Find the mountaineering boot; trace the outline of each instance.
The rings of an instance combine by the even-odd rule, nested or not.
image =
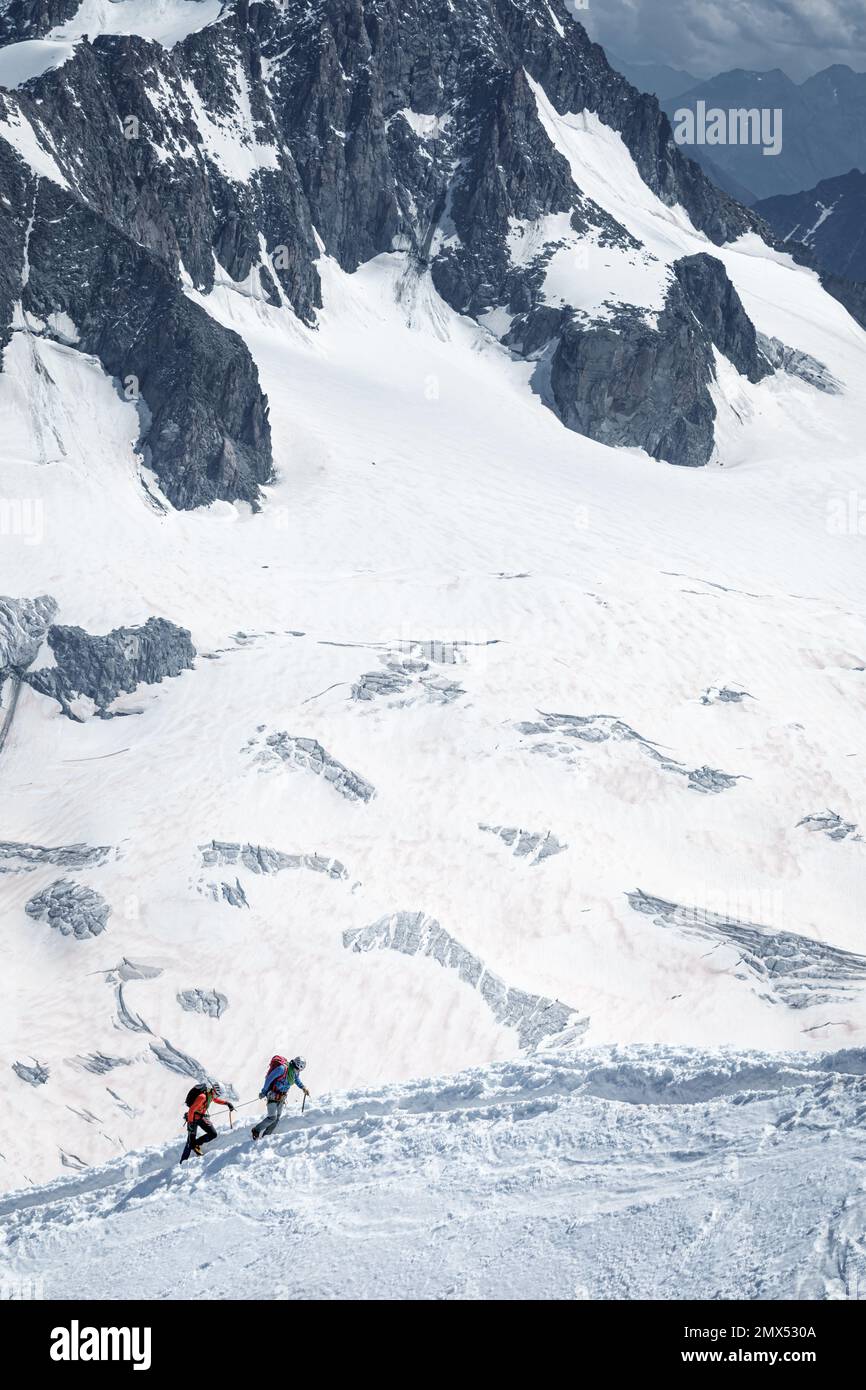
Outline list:
[[[258,1140],[259,1136],[259,1132],[255,1127],[251,1131],[253,1141]]]
[[[202,1148],[197,1144],[192,1144],[192,1152],[201,1158],[202,1155]]]

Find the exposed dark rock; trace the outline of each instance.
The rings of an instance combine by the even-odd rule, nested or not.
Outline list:
[[[829,272],[820,273],[821,285],[830,295],[838,300],[861,327],[866,328],[866,283],[859,281],[853,281]],[[809,264],[814,268],[814,258],[811,254],[807,257],[794,257],[802,263]],[[785,249],[792,252],[792,243],[785,243]]]
[[[132,1032],[149,1034],[153,1031],[140,1016],[127,1005],[125,998],[122,984],[118,984],[115,991],[115,996],[117,1008],[117,1018],[120,1025]]]
[[[722,791],[734,787],[741,776],[728,774],[722,771],[705,766],[696,769],[688,770],[686,774],[690,789],[705,793],[712,793]]]
[[[0,183],[4,196],[0,203],[0,354],[4,351],[11,338],[11,327],[14,306],[20,297],[25,265],[25,250],[30,209],[32,202],[32,181],[22,161],[4,141],[0,138]],[[2,98],[0,98],[0,117],[3,113]],[[4,667],[0,657],[0,673]]]
[[[701,703],[705,705],[716,703],[741,703],[745,700],[754,698],[745,691],[724,686],[725,687],[711,687],[704,691],[701,697]]]
[[[721,261],[703,252],[678,260],[674,266],[674,273],[683,290],[688,307],[702,326],[709,340],[749,381],[756,383],[771,373],[771,369],[759,350],[756,332]]]
[[[465,691],[459,683],[429,672],[429,663],[407,657],[396,660],[387,660],[385,670],[365,673],[352,687],[351,698],[356,701],[368,702],[378,698],[387,698],[392,706],[404,706],[414,702],[419,697],[434,703],[449,704],[464,695]],[[449,654],[456,661],[453,648]]]
[[[176,1074],[204,1082],[213,1087],[217,1094],[223,1098],[234,1101],[238,1098],[233,1085],[223,1084],[203,1067],[198,1061],[174,1046],[164,1038],[150,1044],[151,1050],[162,1065]]]
[[[348,870],[339,860],[316,854],[289,854],[264,846],[214,841],[200,847],[203,865],[240,865],[255,874],[269,875],[285,870],[303,869],[325,874],[334,879],[343,880],[348,877]]]
[[[6,4],[0,7],[0,44],[41,37],[59,24],[74,17],[81,4],[81,0],[7,0]]]
[[[866,988],[866,958],[806,937],[745,922],[697,907],[686,907],[636,891],[626,894],[630,905],[636,911],[651,917],[657,926],[676,928],[686,933],[731,946],[737,951],[738,959],[731,968],[758,983],[768,998],[777,1000],[792,1008],[802,1008],[841,1001]]]
[[[223,901],[236,908],[249,908],[249,904],[240,881],[236,878],[234,886],[224,882],[218,883],[211,883],[209,887],[214,901]]]
[[[692,322],[667,314],[667,334],[649,327],[640,315],[620,320],[616,328],[605,325],[586,326],[572,319],[561,333],[551,364],[550,387],[558,413],[568,427],[608,445],[640,447],[655,458],[700,467],[710,459],[714,443],[715,408],[708,393],[709,364],[705,353],[682,351],[683,339],[694,344],[696,333]]]
[[[553,341],[559,338],[560,332],[573,316],[568,308],[557,308],[546,305],[538,305],[524,315],[517,315],[513,320],[510,328],[502,338],[503,344],[531,360],[539,358]]]
[[[91,635],[79,627],[53,625],[48,632],[48,640],[55,657],[56,666],[27,673],[26,678],[33,688],[56,699],[69,717],[75,718],[70,702],[82,696],[92,700],[98,712],[104,713],[121,692],[132,693],[140,684],[154,684],[192,668],[196,653],[188,631],[164,619],[151,618],[142,626],[116,629],[105,635]]]
[[[29,900],[25,906],[25,912],[35,921],[45,922],[64,936],[72,935],[81,940],[97,936],[104,932],[111,910],[109,904],[93,889],[64,880],[59,880]]]
[[[104,36],[80,44],[60,70],[46,72],[0,103],[23,114],[69,188],[33,178],[6,149],[13,195],[0,224],[0,335],[7,332],[12,301],[20,286],[26,241],[30,268],[23,304],[43,322],[60,309],[75,322],[81,350],[94,354],[122,385],[135,377],[142,404],[142,448],[172,503],[186,508],[222,498],[255,502],[272,469],[266,406],[247,348],[182,295],[180,267],[204,293],[214,285],[215,263],[271,303],[286,301],[308,323],[320,301],[316,237],[347,271],[378,254],[401,248],[455,309],[477,315],[497,306],[518,317],[508,342],[531,357],[564,329],[542,300],[547,249],[530,265],[513,264],[507,242],[514,223],[563,214],[576,237],[640,251],[634,238],[575,184],[567,161],[554,149],[538,111],[531,82],[540,83],[558,113],[590,111],[621,135],[643,178],[667,206],[683,206],[697,227],[719,244],[765,224],[717,188],[680,149],[655,98],[635,91],[558,0],[319,0],[308,7],[233,0],[220,19],[169,49],[133,36]],[[711,448],[712,416],[706,405],[706,351],[693,363],[695,331],[684,302],[668,307],[671,320],[657,342],[635,329],[621,336],[619,354],[604,330],[580,349],[574,323],[563,336],[555,399],[566,423],[599,438],[596,407],[570,393],[579,366],[598,375],[623,369],[636,401],[615,387],[619,421],[609,441],[636,444],[679,462],[705,462]],[[8,36],[42,33],[68,11],[64,0],[18,0],[3,16]],[[663,432],[657,422],[666,400],[675,403],[677,419]],[[734,306],[736,348],[742,347],[743,326]],[[718,320],[718,334],[730,341],[733,325]]]
[[[463,687],[456,681],[450,681],[441,677],[431,676],[422,676],[419,683],[428,701],[441,704],[451,704],[466,693]]]
[[[24,309],[43,321],[59,310],[71,317],[78,334],[77,347],[96,356],[130,399],[144,401],[142,448],[167,497],[177,507],[194,507],[221,498],[257,502],[260,486],[272,473],[266,404],[249,351],[237,335],[216,323],[205,311],[189,301],[165,264],[154,254],[47,180],[40,180],[33,196],[33,222],[28,244],[30,272],[23,294]],[[117,314],[118,300],[125,312]]]
[[[700,253],[677,261],[664,308],[653,327],[642,312],[621,312],[609,323],[586,323],[574,316],[564,326],[550,364],[550,389],[555,407],[566,425],[606,444],[644,448],[651,456],[679,465],[699,466],[708,462],[713,453],[716,410],[708,387],[715,377],[713,346],[753,383],[773,370],[758,349],[756,333],[720,260]]]
[[[523,829],[512,827],[495,826],[479,823],[479,830],[498,836],[506,846],[510,848],[515,858],[523,858],[534,865],[563,851],[568,848],[567,844],[561,842],[549,831],[544,833],[527,831]]]
[[[620,135],[643,179],[667,207],[679,207],[718,245],[752,232],[781,244],[762,218],[716,187],[678,145],[655,97],[638,92],[613,67],[560,0],[316,0],[308,6],[229,0],[219,20],[168,49],[134,36],[105,36],[79,43],[67,63],[0,97],[0,111],[27,120],[68,187],[34,177],[0,139],[0,173],[11,196],[0,207],[0,348],[29,262],[23,306],[50,330],[50,315],[63,310],[75,323],[80,350],[94,354],[123,390],[139,392],[142,451],[172,504],[186,508],[224,499],[257,503],[272,466],[267,406],[247,347],[182,293],[181,270],[205,294],[225,272],[255,297],[289,306],[310,325],[321,300],[317,262],[321,247],[349,272],[379,253],[401,250],[454,309],[477,316],[497,308],[513,318],[504,342],[529,358],[547,355],[536,382],[569,427],[609,444],[644,448],[655,458],[696,467],[712,456],[715,413],[710,394],[714,346],[753,382],[780,363],[757,347],[752,326],[719,263],[704,254],[680,261],[657,324],[626,308],[607,323],[586,323],[568,307],[544,302],[546,265],[564,234],[584,244],[646,254],[634,237],[580,188],[538,114],[534,82],[559,114],[589,111]],[[72,0],[16,0],[0,15],[0,38],[40,34],[67,14]],[[561,228],[531,261],[515,264],[508,246],[514,227],[547,218]],[[866,287],[825,272],[824,286],[866,325]],[[802,264],[815,265],[814,252],[789,241],[783,245]],[[811,368],[788,355],[782,365],[811,382]]]
[[[46,595],[33,599],[0,597],[0,675],[23,672],[35,660],[57,610],[56,600]]]
[[[351,696],[354,701],[371,701],[382,696],[402,695],[412,686],[412,678],[401,670],[392,670],[388,670],[365,673],[352,687]]]
[[[76,1172],[84,1172],[89,1166],[85,1161],[75,1154],[67,1152],[61,1148],[60,1153],[61,1165]]]
[[[860,841],[863,837],[857,833],[858,825],[846,821],[836,812],[829,810],[822,813],[816,813],[806,816],[797,823],[798,828],[803,826],[812,832],[821,833],[833,840],[838,841],[848,839]]]
[[[168,1069],[182,1076],[187,1076],[197,1079],[205,1077],[204,1069],[198,1061],[175,1047],[164,1039],[150,1043],[151,1050],[160,1062]]]
[[[97,1075],[104,1075],[120,1067],[131,1065],[131,1059],[112,1056],[97,1052],[84,1056],[80,1056],[69,1059],[69,1064],[77,1069]]]
[[[522,1048],[531,1051],[555,1040],[556,1045],[566,1045],[576,1040],[589,1027],[589,1021],[566,1004],[510,987],[485,967],[482,961],[449,935],[436,920],[421,912],[398,911],[364,928],[343,932],[343,946],[356,952],[389,949],[411,955],[430,956],[445,968],[455,970],[462,981],[481,994],[497,1021],[516,1030]]]
[[[109,983],[120,984],[127,982],[158,978],[163,972],[162,968],[144,963],[137,963],[124,956],[118,966],[106,972],[106,978]]]
[[[132,1118],[139,1112],[110,1087],[106,1086],[106,1090],[118,1106],[122,1112]]]
[[[787,346],[777,338],[758,333],[757,338],[759,350],[774,368],[800,379],[810,386],[829,394],[840,394],[841,388],[826,366],[807,353]]]
[[[205,990],[196,988],[182,991],[178,993],[177,998],[179,1004],[185,1011],[198,1013],[218,1019],[228,1007],[228,1000],[226,996],[214,990]]]
[[[264,763],[280,762],[306,770],[324,778],[342,796],[351,801],[369,802],[375,795],[375,788],[362,777],[349,769],[330,755],[317,740],[304,737],[293,737],[282,731],[266,736],[265,749],[257,754],[257,761]]]
[[[45,864],[68,869],[76,869],[104,864],[111,853],[111,847],[93,847],[82,844],[53,848],[4,841],[0,841],[0,873],[31,872]]]
[[[540,720],[520,722],[516,727],[520,733],[532,737],[543,736],[541,741],[532,745],[534,752],[550,757],[562,757],[571,762],[574,743],[633,742],[665,771],[686,778],[689,788],[704,793],[715,793],[731,788],[742,777],[704,766],[692,770],[662,751],[657,744],[647,739],[623,721],[608,715],[576,715],[539,712]],[[561,744],[549,742],[545,736],[554,734],[571,741]]]
[[[50,1070],[47,1064],[41,1063],[33,1059],[33,1066],[16,1061],[12,1065],[12,1070],[24,1081],[34,1086],[47,1084],[50,1074]]]

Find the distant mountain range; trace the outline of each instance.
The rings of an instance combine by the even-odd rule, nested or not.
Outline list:
[[[664,91],[673,69],[660,75],[655,92],[677,131],[679,113],[689,110],[701,126],[704,116],[717,109],[726,113],[736,110],[781,111],[781,136],[779,153],[767,154],[760,143],[726,143],[688,144],[683,147],[727,192],[748,203],[813,188],[822,181],[842,175],[854,168],[866,168],[866,73],[857,73],[845,65],[833,65],[797,85],[780,68],[763,73],[735,69],[694,85],[686,91]],[[626,73],[630,81],[641,85],[634,70]]]
[[[823,267],[849,279],[866,280],[866,173],[854,168],[846,174],[822,181],[815,187],[804,192],[765,199],[755,204],[755,209],[782,238],[800,242],[810,247]]]
[[[608,62],[640,91],[655,95],[661,103],[700,85],[701,79],[687,71],[675,68],[663,63],[641,62],[632,62],[622,59],[607,51]]]

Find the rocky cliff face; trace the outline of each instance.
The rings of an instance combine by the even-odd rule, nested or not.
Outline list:
[[[641,314],[622,312],[610,324],[585,327],[575,318],[564,324],[552,361],[551,390],[565,424],[612,446],[640,443],[652,456],[690,467],[706,463],[712,454],[716,411],[708,387],[714,376],[713,347],[719,351],[748,379],[756,382],[774,370],[758,347],[756,332],[719,260],[701,253],[675,262],[675,277],[656,327],[649,327]]]
[[[72,18],[79,7],[79,0],[4,0],[0,5],[0,42],[7,43],[41,37],[57,25]]]
[[[77,346],[96,356],[131,401],[144,401],[147,419],[142,441],[146,461],[154,469],[169,500],[179,507],[194,506],[225,496],[255,502],[260,484],[268,480],[271,464],[266,404],[250,354],[238,336],[220,326],[184,295],[163,261],[49,181],[40,179],[32,188],[31,227],[26,244],[30,272],[20,300],[38,332],[54,314],[65,313],[75,326]]]
[[[36,659],[57,609],[57,603],[52,597],[45,595],[35,598],[22,598],[0,597],[0,681],[4,675],[22,673]]]
[[[66,715],[74,719],[81,718],[73,710],[72,703],[81,696],[90,701],[100,717],[106,717],[108,708],[121,692],[132,693],[142,684],[155,684],[192,668],[196,653],[189,632],[165,619],[151,618],[140,627],[118,628],[105,635],[92,635],[79,627],[54,625],[49,628],[47,638],[55,659],[55,665],[26,673],[25,680],[36,690],[57,700]]]
[[[17,298],[39,331],[50,333],[58,312],[72,320],[82,349],[95,354],[121,386],[131,380],[143,403],[141,447],[173,504],[190,508],[220,498],[255,502],[272,469],[267,409],[251,357],[238,338],[190,304],[182,284],[211,291],[216,267],[312,326],[322,299],[316,262],[322,248],[348,272],[383,251],[403,250],[453,308],[476,317],[501,309],[509,318],[508,347],[531,356],[547,347],[554,361],[551,403],[568,426],[617,443],[638,445],[674,462],[704,463],[712,450],[711,342],[756,379],[742,308],[718,270],[678,271],[669,287],[662,322],[653,327],[624,315],[599,327],[544,301],[544,267],[562,234],[626,247],[630,234],[585,193],[540,119],[537,87],[558,113],[590,111],[621,137],[645,183],[669,206],[680,205],[715,244],[765,228],[758,217],[715,187],[679,149],[656,99],[631,88],[558,0],[316,0],[303,7],[227,0],[220,18],[169,48],[133,35],[102,35],[79,41],[66,63],[0,95],[0,154],[9,201],[0,205],[0,342],[8,339]],[[78,7],[60,0],[16,0],[0,14],[0,39],[50,33]],[[556,221],[537,258],[515,263],[511,241],[516,225],[540,225]],[[689,306],[707,290],[713,323],[687,324]],[[628,390],[613,376],[625,364]]]

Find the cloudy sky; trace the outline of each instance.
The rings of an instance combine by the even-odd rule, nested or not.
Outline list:
[[[594,39],[626,60],[664,62],[703,77],[736,67],[760,70],[780,67],[797,81],[833,63],[846,63],[857,71],[866,71],[866,0],[573,0],[576,15]]]

